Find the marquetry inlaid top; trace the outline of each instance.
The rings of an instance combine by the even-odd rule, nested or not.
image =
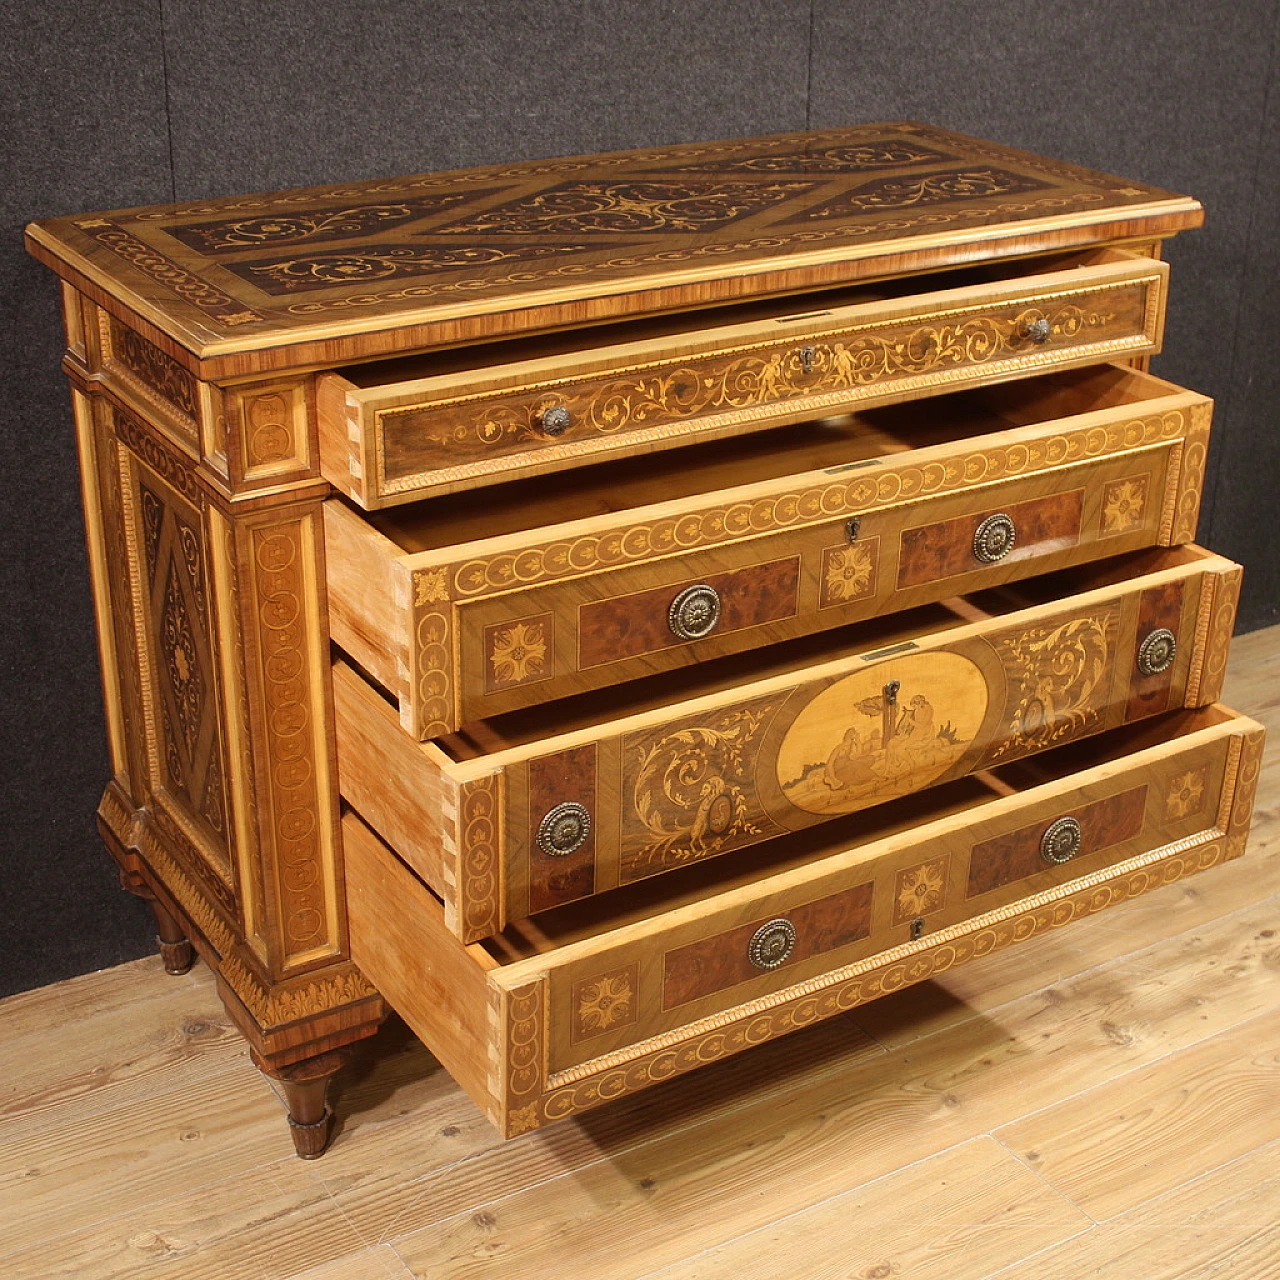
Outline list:
[[[51,219],[28,228],[30,251],[87,293],[117,310],[123,305],[176,344],[175,354],[208,375],[320,364],[431,345],[806,288],[1129,236],[1166,235],[1201,221],[1198,202],[1151,187],[919,124],[891,123],[714,143],[670,146]]]

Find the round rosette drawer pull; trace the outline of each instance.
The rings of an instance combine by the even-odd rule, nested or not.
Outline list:
[[[671,603],[668,613],[669,628],[678,639],[685,640],[700,639],[710,634],[717,627],[721,614],[721,600],[717,591],[709,585],[697,584],[680,592]]]
[[[591,833],[591,817],[587,808],[578,802],[563,802],[552,808],[543,818],[538,828],[536,841],[540,850],[547,856],[562,857],[570,855],[585,843]]]
[[[777,968],[789,958],[796,944],[797,936],[794,925],[787,918],[776,918],[765,923],[753,934],[748,947],[748,959],[753,966],[765,971]]]
[[[1022,335],[1037,345],[1042,345],[1048,341],[1051,335],[1051,326],[1049,320],[1043,316],[1023,323],[1022,330]]]
[[[545,408],[539,416],[539,424],[545,435],[558,436],[564,433],[571,424],[572,418],[569,410],[565,405],[557,404]]]
[[[1042,857],[1047,861],[1054,864],[1062,864],[1068,862],[1078,855],[1081,849],[1082,831],[1079,821],[1072,817],[1063,817],[1051,823],[1042,836],[1040,848]]]
[[[1177,639],[1173,632],[1165,627],[1151,631],[1140,644],[1137,656],[1137,667],[1143,676],[1154,676],[1167,670],[1175,661],[1177,650]]]
[[[1014,548],[1016,540],[1016,529],[1012,519],[1007,513],[997,513],[986,518],[978,526],[973,537],[973,555],[980,563],[995,563],[1007,556]]]

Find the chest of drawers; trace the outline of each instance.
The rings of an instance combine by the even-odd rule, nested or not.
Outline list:
[[[1162,340],[1167,280],[1161,241],[1201,221],[1195,200],[922,125],[900,123],[541,162],[49,220],[28,228],[28,248],[61,277],[113,773],[98,818],[125,885],[152,903],[168,968],[204,957],[259,1066],[282,1083],[298,1153],[320,1155],[328,1136],[326,1090],[348,1047],[398,1010],[503,1132],[512,1136],[673,1076],[1243,853],[1261,756],[1261,726],[1218,703],[1241,577],[1238,566],[1193,545],[1212,404],[1146,371]]]

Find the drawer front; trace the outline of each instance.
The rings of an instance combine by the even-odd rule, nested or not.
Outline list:
[[[1200,622],[1220,596],[1235,596],[1235,569],[1220,574],[1197,570],[1144,586],[1144,580],[1016,614],[978,629],[963,628],[838,663],[835,671],[754,687],[688,715],[678,709],[646,726],[601,733],[595,742],[563,752],[548,750],[503,770],[510,809],[505,828],[512,919],[527,914],[519,896],[527,875],[530,910],[567,900],[593,881],[593,891],[646,878],[1128,722],[1202,700],[1193,673],[1225,659],[1225,638]],[[594,873],[560,886],[562,852],[548,845],[544,824],[559,807],[580,803],[591,816]],[[551,786],[535,785],[535,777],[555,779]]]
[[[415,745],[401,731],[390,708],[353,672],[338,666],[338,738],[342,793],[415,864],[446,901],[461,937],[483,937],[510,920],[726,853],[1173,708],[1201,704],[1216,697],[1231,633],[1240,573],[1228,560],[1187,551],[1194,559],[1129,582],[938,632],[885,650],[851,656],[557,738],[547,737],[457,766],[435,744]],[[441,786],[455,790],[443,806],[463,816],[441,818]],[[474,797],[484,813],[475,828],[465,818]]]
[[[478,947],[464,947],[439,928],[439,904],[352,814],[346,819],[353,957],[508,1136],[592,1107],[794,1030],[1242,854],[1244,850],[1262,755],[1263,731],[1257,723],[1216,706],[1193,726],[1124,757],[866,842],[824,853],[818,860],[554,947],[506,966]],[[427,969],[416,959],[428,939],[436,958]],[[461,1041],[454,1028],[468,1020],[477,1030]]]
[[[1230,802],[1242,739],[1230,735],[1183,748],[1139,768],[1118,767],[1106,778],[1056,788],[1049,798],[1018,797],[993,819],[971,813],[900,838],[893,852],[852,851],[793,874],[787,888],[752,894],[738,890],[728,906],[711,899],[695,917],[667,925],[661,918],[613,946],[600,939],[581,947],[587,954],[550,965],[547,981],[548,1063],[552,1075],[755,1000],[816,980],[855,963],[1027,900],[1164,846],[1215,839],[1231,822],[1222,801]]]
[[[322,466],[327,479],[367,508],[652,449],[950,389],[1159,349],[1168,267],[1151,259],[1114,250],[1097,254],[1092,265],[878,302],[806,312],[744,326],[710,328],[661,340],[578,351],[570,357],[510,364],[466,375],[359,389],[338,375],[323,375],[319,384]]]
[[[1194,533],[1212,403],[1182,391],[1153,401],[992,435],[978,445],[921,450],[842,473],[811,473],[757,496],[702,495],[665,514],[625,513],[580,530],[531,535],[516,545],[460,548],[452,561],[435,552],[395,561],[408,583],[402,586],[385,570],[399,550],[342,503],[326,504],[333,638],[399,698],[404,728],[420,739],[443,736],[468,722],[1141,547],[1190,541]]]

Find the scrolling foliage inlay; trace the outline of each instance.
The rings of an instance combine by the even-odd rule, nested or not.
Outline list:
[[[226,838],[226,806],[210,635],[206,569],[201,531],[154,486],[139,482],[139,506],[147,588],[147,607],[155,656],[158,718],[162,733],[166,787],[192,816],[201,817],[217,838]]]

